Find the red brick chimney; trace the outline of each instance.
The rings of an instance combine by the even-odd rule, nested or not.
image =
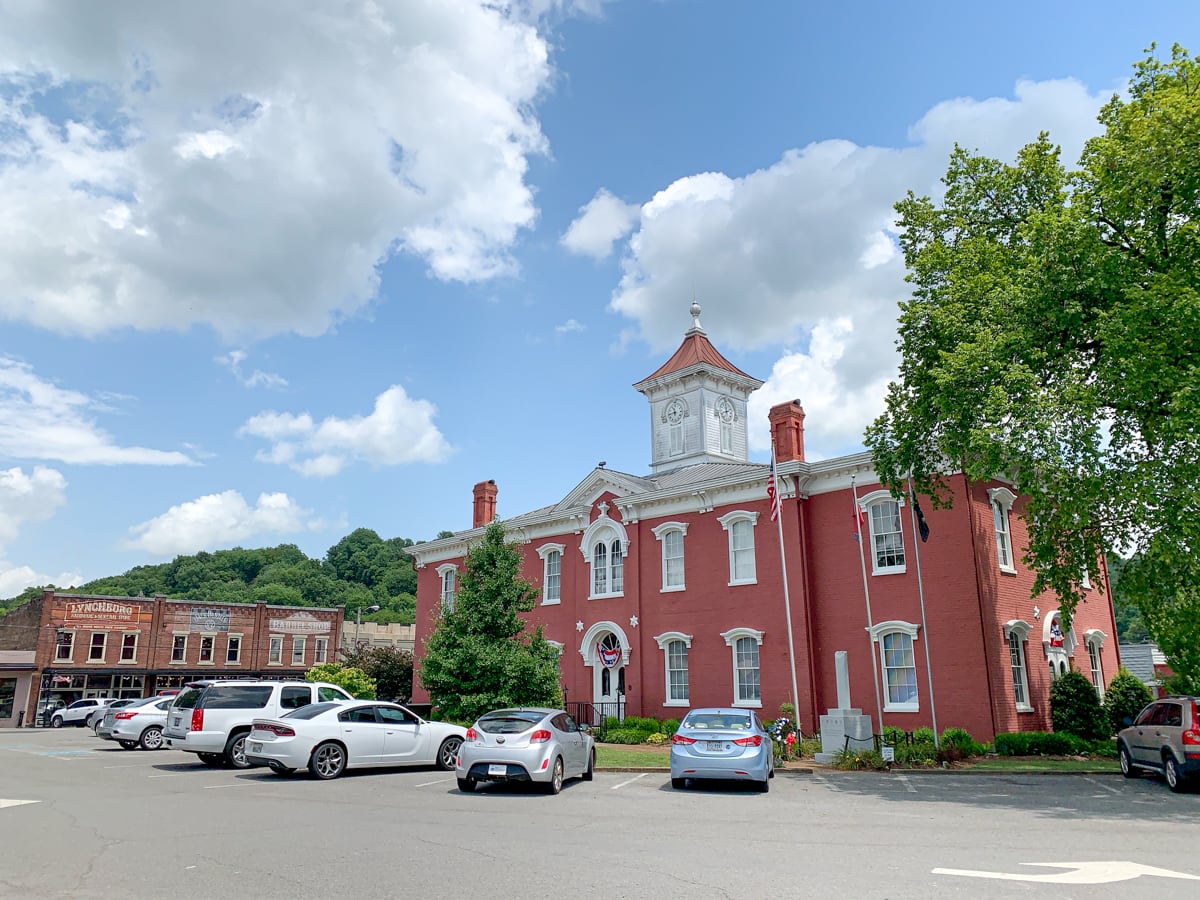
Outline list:
[[[477,483],[473,489],[474,504],[473,509],[473,529],[490,524],[496,517],[496,501],[498,489],[494,480],[489,480]]]
[[[770,409],[769,416],[773,443],[777,462],[804,460],[804,428],[803,423],[806,415],[798,399],[777,405]]]

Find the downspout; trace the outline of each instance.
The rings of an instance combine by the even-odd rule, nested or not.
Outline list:
[[[968,519],[968,528],[971,538],[973,567],[974,565],[982,645],[985,653],[985,671],[987,678],[989,693],[989,712],[992,723],[993,738],[997,731],[997,721],[996,717],[997,699],[994,684],[985,624],[985,611],[983,605],[983,589],[981,575],[981,565],[974,526],[973,505],[970,483],[964,470],[962,474]]]

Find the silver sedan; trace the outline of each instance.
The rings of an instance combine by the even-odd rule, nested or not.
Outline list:
[[[671,740],[670,766],[671,782],[674,788],[684,788],[687,783],[705,779],[725,779],[751,781],[763,792],[768,791],[774,772],[772,740],[752,710],[734,708],[709,708],[689,710]]]
[[[480,782],[531,782],[539,784],[550,794],[559,794],[565,779],[575,777],[592,780],[595,766],[594,740],[585,726],[579,726],[565,710],[542,708],[499,709],[481,716],[466,733],[466,739],[460,749],[456,765],[457,785],[462,792],[472,792]]]

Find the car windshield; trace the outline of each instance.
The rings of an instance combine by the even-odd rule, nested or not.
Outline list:
[[[516,734],[527,730],[545,718],[545,712],[517,710],[503,710],[485,715],[478,720],[478,727],[483,731],[494,734]]]
[[[701,713],[688,715],[680,727],[702,730],[749,730],[751,726],[750,717],[731,714]]]
[[[286,713],[280,718],[301,719],[305,720],[314,718],[333,709],[341,707],[343,704],[332,702],[310,704]]]

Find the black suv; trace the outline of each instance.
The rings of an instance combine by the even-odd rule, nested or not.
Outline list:
[[[1200,717],[1197,712],[1198,698],[1187,696],[1172,696],[1155,701],[1143,709],[1132,723],[1118,733],[1118,748],[1122,773],[1128,778],[1136,778],[1142,769],[1162,773],[1172,792],[1186,791],[1190,781],[1200,774]]]

